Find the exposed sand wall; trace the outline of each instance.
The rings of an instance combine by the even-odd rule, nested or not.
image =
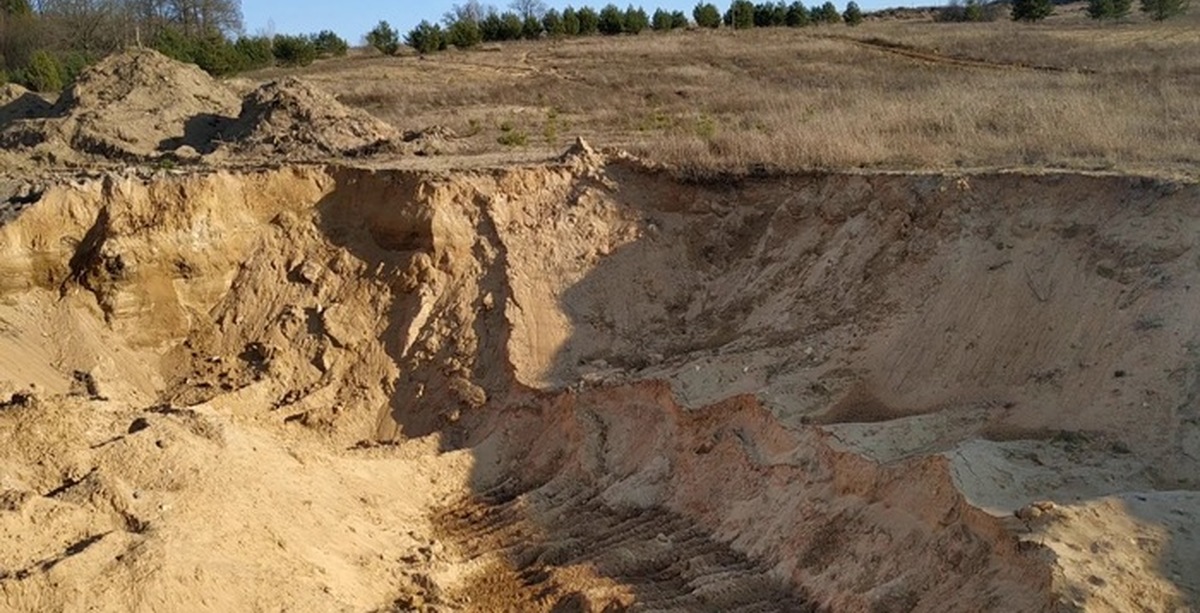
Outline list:
[[[663,171],[579,147],[559,165],[441,173],[314,166],[145,178],[130,174],[54,187],[0,228],[0,402],[0,427],[15,444],[3,453],[1,531],[32,536],[0,546],[0,593],[11,608],[80,607],[85,593],[103,610],[177,608],[228,580],[236,564],[197,571],[185,560],[210,546],[234,560],[258,560],[259,573],[200,608],[370,608],[417,595],[440,607],[549,609],[570,600],[693,610],[776,610],[802,606],[838,610],[1050,610],[1056,607],[1180,606],[1197,592],[1195,532],[1200,423],[1196,394],[1198,187],[1117,176],[828,174],[682,183]],[[332,535],[300,556],[289,548],[323,524],[284,530],[306,507],[305,499],[379,539]],[[129,552],[177,546],[189,553],[146,560]],[[226,534],[232,504],[252,539]],[[1104,534],[1115,525],[1142,532],[1129,543]],[[445,540],[437,554],[417,551],[431,534]],[[609,535],[589,542],[580,524]],[[376,501],[357,509],[349,492]],[[38,523],[55,512],[67,523]]]

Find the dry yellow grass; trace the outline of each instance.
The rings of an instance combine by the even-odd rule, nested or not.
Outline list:
[[[514,149],[499,142],[502,128],[527,136],[526,153],[557,150],[576,135],[700,170],[743,168],[760,164],[789,168],[835,167],[912,168],[995,167],[1055,167],[1193,174],[1200,159],[1200,37],[1195,16],[1168,23],[1095,24],[1071,9],[1034,27],[1005,21],[981,24],[881,21],[851,29],[844,26],[738,32],[708,31],[509,44],[481,50],[444,53],[426,58],[361,56],[319,64],[303,72],[347,102],[365,108],[406,130],[442,123],[460,134],[467,152],[482,153]]]

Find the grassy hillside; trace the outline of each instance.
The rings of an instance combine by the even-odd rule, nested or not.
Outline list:
[[[721,30],[510,43],[422,57],[384,57],[367,53],[319,63],[300,72],[349,102],[409,130],[442,124],[460,134],[463,153],[557,151],[576,135],[705,170],[753,166],[918,168],[1038,166],[1187,173],[1200,161],[1200,70],[1200,20],[1194,15],[1154,24],[1138,16],[1122,24],[1091,22],[1075,4],[1036,26],[1009,22],[944,24],[927,21],[871,20],[859,27],[772,28],[738,32]],[[259,79],[291,72],[277,69],[252,75]]]

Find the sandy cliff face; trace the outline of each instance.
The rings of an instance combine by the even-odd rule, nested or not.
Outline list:
[[[9,608],[140,610],[203,608],[606,610],[606,606],[667,610],[1028,610],[1184,607],[1200,588],[1195,572],[1200,406],[1195,402],[1197,187],[1115,176],[823,174],[687,183],[636,162],[579,148],[557,165],[441,173],[314,166],[147,177],[130,174],[52,186],[0,228],[0,429],[12,443],[0,452],[0,597]]]

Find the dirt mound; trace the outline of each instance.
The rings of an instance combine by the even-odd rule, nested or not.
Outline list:
[[[253,157],[324,158],[332,156],[356,156],[369,155],[386,150],[399,140],[399,134],[393,127],[363,111],[345,106],[328,93],[304,81],[290,77],[265,84],[246,96],[238,119],[221,136],[234,153]]]
[[[1113,176],[818,174],[685,182],[579,143],[558,164],[442,173],[310,166],[155,178],[115,175],[24,195],[35,201],[0,229],[0,439],[0,602],[12,610],[350,609],[355,610],[820,610],[943,611],[1187,609],[1199,594],[1200,340],[1197,186]]]
[[[406,131],[402,136],[405,151],[415,155],[424,156],[452,153],[458,150],[456,140],[460,137],[451,129],[445,126],[435,125],[419,130]]]
[[[48,114],[53,106],[45,98],[16,84],[5,84],[0,87],[0,131],[14,120],[42,117]]]
[[[131,49],[111,56],[82,72],[63,93],[45,118],[17,123],[0,135],[5,146],[42,147],[60,156],[69,156],[69,151],[118,159],[145,158],[186,145],[199,149],[205,147],[227,118],[236,114],[239,102],[237,97],[195,65],[176,62],[153,50]]]
[[[410,151],[426,155],[452,150],[452,135],[444,129],[411,133],[405,141],[394,128],[362,111],[346,107],[324,91],[298,79],[288,78],[262,85],[240,100],[232,91],[192,64],[179,63],[151,50],[134,49],[110,57],[84,71],[53,106],[14,86],[7,88],[0,100],[0,144],[8,148],[30,150],[45,161],[77,161],[80,155],[114,159],[148,159],[166,154],[192,162],[209,153],[208,161],[218,163],[230,158],[251,159],[273,158],[312,159]]]

